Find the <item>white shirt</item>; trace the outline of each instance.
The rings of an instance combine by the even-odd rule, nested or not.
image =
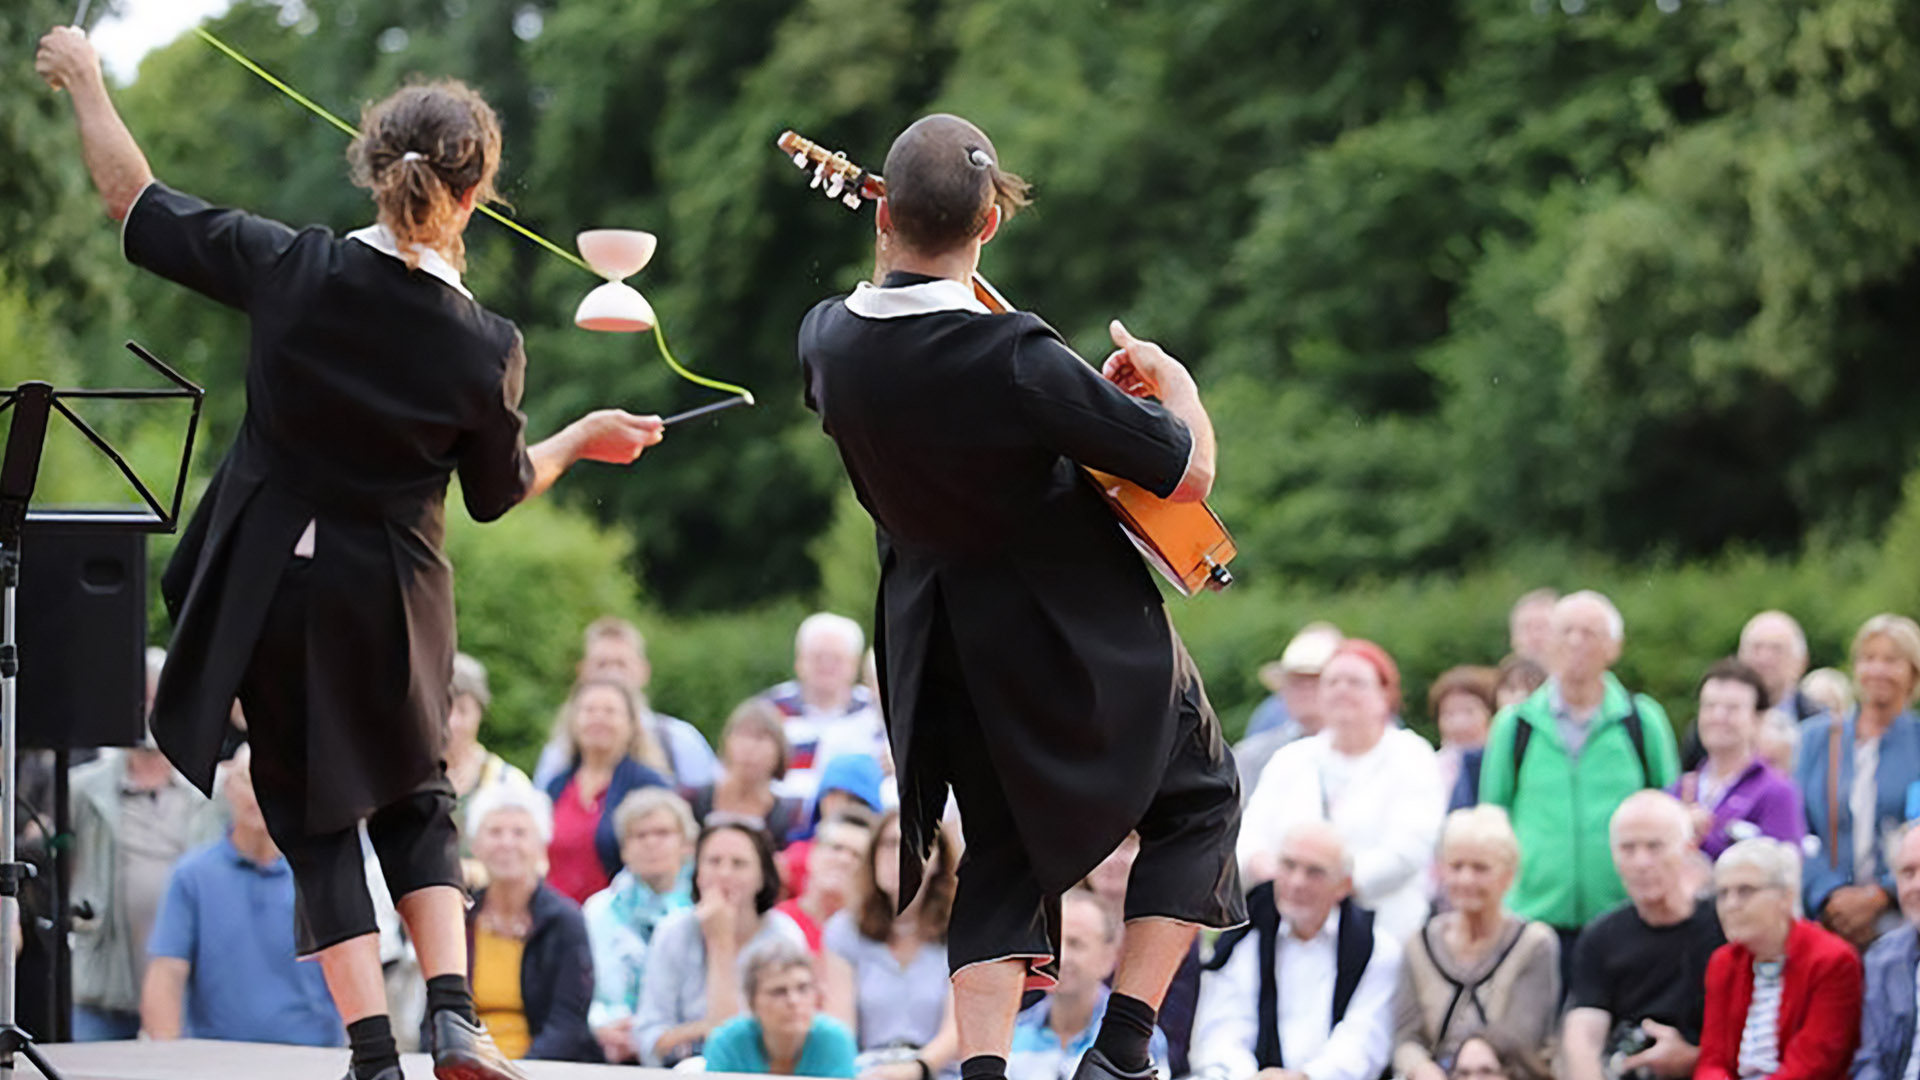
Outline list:
[[[1336,909],[1311,939],[1297,940],[1283,919],[1276,956],[1281,1046],[1287,1068],[1303,1072],[1313,1080],[1375,1080],[1387,1066],[1392,1050],[1394,1026],[1393,1001],[1401,963],[1401,947],[1375,924],[1373,952],[1340,1024],[1330,1027],[1336,971],[1339,913]],[[1203,972],[1191,1040],[1190,1064],[1194,1074],[1244,1080],[1260,1071],[1255,1054],[1260,986],[1258,935],[1250,933],[1220,970]]]
[[[1358,903],[1375,911],[1379,927],[1397,943],[1417,932],[1428,915],[1427,877],[1436,850],[1447,801],[1434,751],[1423,738],[1403,728],[1389,728],[1371,751],[1353,757],[1334,751],[1328,732],[1295,741],[1277,751],[1261,773],[1243,815],[1236,856],[1244,877],[1255,854],[1275,854],[1287,830],[1301,821],[1330,820],[1354,857],[1354,884]]]

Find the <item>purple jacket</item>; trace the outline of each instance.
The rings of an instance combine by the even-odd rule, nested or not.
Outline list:
[[[1739,840],[1763,835],[1792,844],[1798,849],[1805,835],[1806,819],[1801,794],[1791,780],[1756,758],[1737,778],[1712,810],[1712,828],[1701,841],[1701,850],[1711,859],[1716,859],[1728,847]],[[1703,804],[1700,794],[1700,770],[1683,775],[1671,791],[1690,806]]]

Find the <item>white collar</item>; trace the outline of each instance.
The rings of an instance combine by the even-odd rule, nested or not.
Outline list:
[[[889,288],[878,287],[862,281],[844,303],[855,316],[872,319],[886,319],[914,316],[945,311],[966,311],[981,314],[991,313],[966,284],[945,278],[931,281]]]
[[[1280,922],[1281,941],[1297,946],[1306,946],[1318,943],[1336,942],[1340,920],[1340,908],[1336,905],[1329,913],[1319,929],[1312,937],[1304,940],[1297,937],[1292,930],[1290,920],[1282,916]]]
[[[446,283],[469,299],[474,297],[462,283],[460,273],[436,250],[416,244],[413,249],[420,254],[419,268]],[[378,223],[349,233],[346,239],[359,241],[379,252],[395,259],[403,259],[395,238],[385,224]]]

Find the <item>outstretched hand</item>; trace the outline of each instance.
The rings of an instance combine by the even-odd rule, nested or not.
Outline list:
[[[55,90],[69,89],[89,81],[98,81],[102,79],[99,57],[85,32],[75,27],[63,26],[53,28],[40,40],[35,59],[35,72]]]
[[[639,416],[617,409],[603,409],[588,414],[579,420],[582,438],[578,455],[580,459],[624,465],[635,461],[646,448],[660,442],[664,436],[664,425],[660,417],[653,415]]]

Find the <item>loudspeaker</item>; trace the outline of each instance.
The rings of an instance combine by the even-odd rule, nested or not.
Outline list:
[[[144,533],[99,527],[28,520],[21,546],[16,631],[19,655],[17,730],[23,748],[73,749],[140,744],[145,734],[146,573]]]

